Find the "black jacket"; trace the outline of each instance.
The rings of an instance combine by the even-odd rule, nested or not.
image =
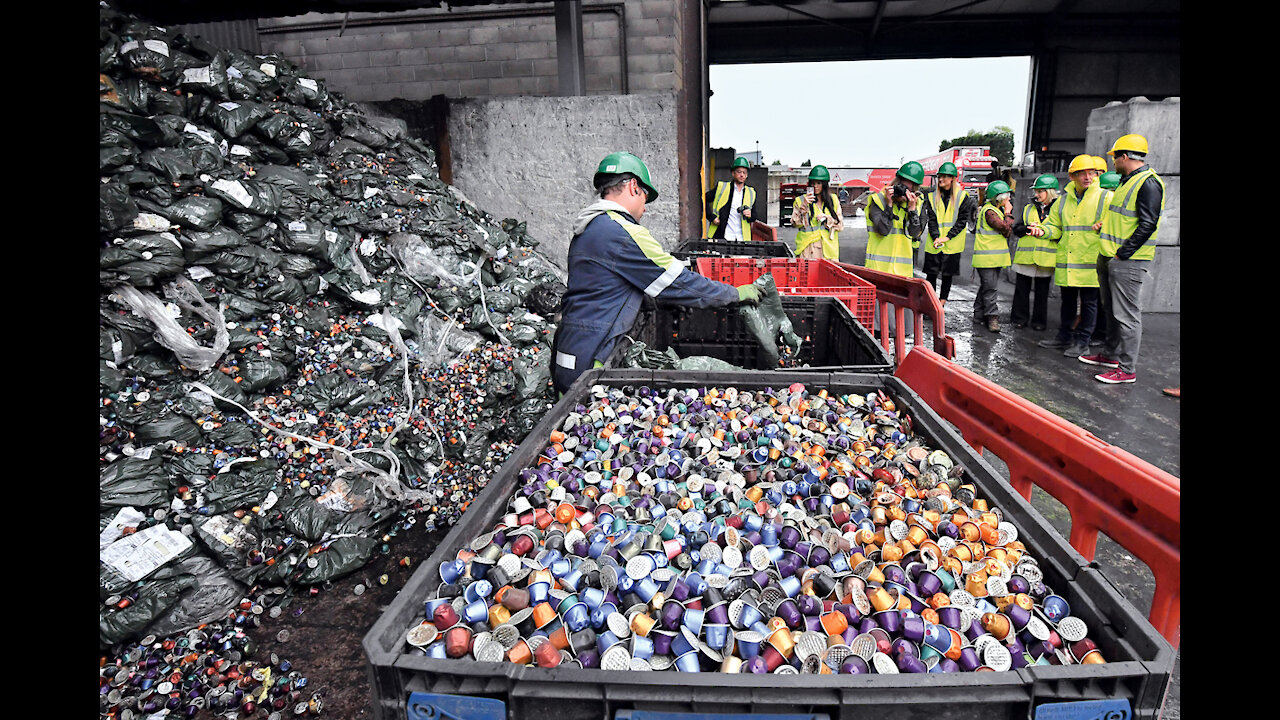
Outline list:
[[[1117,250],[1116,257],[1122,260],[1127,260],[1146,243],[1155,231],[1160,215],[1161,204],[1163,199],[1163,189],[1155,177],[1150,177],[1138,188],[1136,199],[1138,224],[1133,234]],[[1149,168],[1145,165],[1121,178],[1121,185],[1134,174]]]
[[[969,223],[975,221],[977,203],[969,193],[961,191],[960,205],[957,211],[955,225],[947,232],[947,239],[952,239],[965,230]],[[928,196],[938,190],[934,189],[925,192],[922,197],[929,236],[933,240],[940,238],[940,230],[938,220],[932,206],[932,202]]]
[[[732,209],[732,202],[727,202],[717,215],[713,210],[712,205],[715,195],[717,183],[705,195],[704,217],[709,220],[715,214],[718,218],[718,224],[713,225],[713,239],[724,240],[728,217]],[[755,201],[751,208],[752,221],[767,222],[766,216],[762,211],[766,201],[762,193],[757,190]],[[728,181],[732,184],[732,180]]]

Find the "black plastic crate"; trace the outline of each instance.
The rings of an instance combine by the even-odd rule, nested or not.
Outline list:
[[[1174,665],[1175,651],[1165,639],[1018,494],[906,385],[892,375],[844,373],[819,374],[701,373],[623,369],[587,371],[538,424],[404,588],[363,639],[377,720],[404,720],[410,694],[420,692],[493,698],[506,703],[507,718],[553,717],[557,720],[597,720],[613,718],[621,710],[721,713],[825,713],[835,720],[858,720],[887,717],[942,719],[992,718],[1043,720],[1055,704],[1121,700],[1129,704],[1134,719],[1155,720]],[[498,521],[517,486],[519,470],[533,465],[548,437],[572,407],[586,399],[593,384],[757,389],[796,382],[838,393],[884,391],[912,416],[915,431],[966,468],[965,477],[1020,530],[1019,538],[1039,560],[1047,583],[1071,604],[1072,614],[1082,619],[1109,662],[1100,665],[1032,666],[1002,673],[843,675],[616,672],[569,667],[548,670],[511,664],[435,659],[406,653],[405,632],[423,617],[424,603],[441,583],[438,566]]]
[[[688,308],[666,305],[643,309],[628,336],[660,351],[672,348],[682,358],[695,355],[715,357],[748,370],[773,369],[783,371],[816,372],[848,371],[855,372],[892,372],[893,360],[866,328],[857,321],[843,303],[833,298],[821,296],[782,296],[781,301],[797,335],[804,340],[798,358],[803,367],[783,369],[774,368],[755,337],[749,333],[736,307],[704,308]],[[606,363],[607,367],[617,367],[630,341],[622,338]]]
[[[700,257],[770,257],[793,258],[794,254],[788,245],[781,241],[729,241],[703,239],[699,240],[685,240],[670,254],[680,260],[688,260]]]

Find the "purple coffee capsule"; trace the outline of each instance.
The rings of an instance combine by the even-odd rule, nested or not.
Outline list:
[[[857,655],[849,655],[841,665],[840,670],[840,674],[867,674],[870,670],[866,661],[861,657]]]
[[[927,673],[928,669],[924,662],[917,657],[906,653],[895,655],[898,669],[905,673]]]
[[[901,631],[902,625],[902,618],[899,611],[891,609],[875,613],[874,618],[879,626],[891,634],[896,635]]]
[[[902,634],[905,639],[914,643],[919,643],[923,640],[925,629],[925,621],[920,615],[911,615],[903,619],[902,624]]]
[[[973,647],[964,647],[961,651],[958,663],[961,669],[966,672],[972,672],[982,665],[977,652]]]

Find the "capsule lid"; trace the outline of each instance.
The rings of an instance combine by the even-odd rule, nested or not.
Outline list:
[[[948,597],[952,605],[962,608],[971,608],[977,603],[973,595],[964,590],[958,588],[950,593]]]
[[[604,670],[619,671],[624,671],[630,669],[632,657],[626,648],[624,644],[617,644],[607,650],[601,657],[600,668]]]
[[[719,545],[714,542],[707,542],[699,550],[701,558],[716,563],[720,563],[722,558],[722,551]]]
[[[899,674],[899,670],[894,662],[889,656],[883,653],[875,652],[871,659],[871,663],[878,674]]]
[[[722,550],[720,562],[728,567],[732,570],[738,569],[742,564],[743,559],[741,551],[735,546],[731,545]]]
[[[629,669],[632,671],[652,671],[653,669],[648,660],[641,658],[632,657],[630,660],[630,665]]]
[[[795,643],[795,654],[803,661],[808,660],[810,658],[817,658],[823,652],[826,647],[826,635],[812,631],[805,631],[794,637]]]
[[[407,634],[406,639],[407,643],[415,647],[423,647],[431,643],[438,637],[439,633],[437,628],[433,624],[424,622],[410,629]]]
[[[1012,665],[1012,658],[1011,654],[1007,648],[998,642],[988,645],[982,652],[982,657],[983,661],[986,665],[999,672],[1003,672],[1009,670]]]
[[[790,665],[786,664],[782,664],[774,670],[774,674],[799,674],[799,671],[794,667]]]
[[[1025,629],[1035,638],[1042,641],[1047,640],[1050,636],[1050,631],[1047,625],[1039,617],[1031,616]]]
[[[872,657],[876,654],[876,640],[870,633],[863,633],[856,636],[850,644],[851,651],[865,660],[870,661]]]
[[[504,651],[513,648],[518,642],[520,638],[519,630],[512,624],[508,623],[497,626],[491,633],[495,642],[502,647]]]
[[[657,671],[661,671],[669,669],[674,663],[674,658],[668,655],[655,655],[648,657],[648,663],[651,669]]]
[[[505,657],[505,651],[510,648],[505,648],[496,641],[491,641],[481,646],[473,646],[472,652],[476,660],[480,662],[501,662]]]
[[[1087,634],[1087,624],[1081,619],[1074,616],[1068,616],[1061,619],[1057,625],[1057,631],[1062,638],[1069,642],[1076,642],[1085,638]]]

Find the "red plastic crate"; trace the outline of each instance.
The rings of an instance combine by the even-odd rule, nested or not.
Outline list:
[[[872,327],[875,309],[875,286],[827,260],[811,260],[776,258],[697,258],[696,271],[705,277],[736,286],[750,283],[766,272],[772,272],[781,295],[824,296],[836,298],[846,305],[857,321],[868,329]]]

